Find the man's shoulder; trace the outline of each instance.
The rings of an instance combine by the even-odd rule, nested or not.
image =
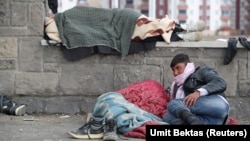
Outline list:
[[[196,67],[196,70],[211,70],[209,69],[215,70],[213,67],[205,65],[200,66]]]
[[[196,71],[194,72],[199,73],[206,73],[212,71],[213,72],[217,72],[213,67],[202,65],[204,66],[200,66],[196,67]]]

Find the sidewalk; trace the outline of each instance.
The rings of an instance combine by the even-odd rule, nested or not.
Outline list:
[[[82,139],[75,139],[70,137],[67,133],[69,131],[74,131],[78,129],[78,128],[82,126],[86,118],[86,116],[80,115],[69,115],[71,116],[65,115],[40,115],[42,116],[35,115],[15,116],[11,116],[3,114],[0,114],[0,141],[78,141]],[[120,135],[119,136],[121,137],[118,137],[118,141],[124,140],[133,141],[144,141],[141,139],[136,139],[124,137]],[[101,140],[90,140],[93,141],[103,141]]]
[[[15,116],[11,116],[3,114],[0,114],[0,141],[77,141],[81,139],[75,139],[70,137],[67,133],[69,131],[74,131],[83,125],[84,121],[86,120],[86,116],[80,115],[69,115],[71,116],[65,115],[35,115]],[[118,139],[118,141],[124,140],[131,141],[145,141],[142,139],[133,139],[124,137],[120,135]],[[249,124],[250,122],[250,121],[246,119],[244,120],[239,120],[240,124]],[[102,141],[100,140],[90,140],[93,141]]]

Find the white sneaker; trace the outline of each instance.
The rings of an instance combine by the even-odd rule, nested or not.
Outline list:
[[[202,33],[200,32],[184,32],[182,33],[178,33],[178,36],[184,40],[185,41],[200,41],[202,38]]]
[[[188,32],[201,31],[203,31],[205,28],[205,22],[203,21],[198,21],[196,22],[192,22],[185,24],[181,24],[181,27]]]

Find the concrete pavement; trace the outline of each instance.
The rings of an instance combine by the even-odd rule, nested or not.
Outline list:
[[[69,131],[75,130],[82,126],[83,124],[86,120],[87,115],[31,115],[17,116],[13,116],[2,114],[0,114],[0,141],[77,141],[81,139],[75,139],[70,137],[67,133]],[[123,140],[134,141],[143,141],[143,139],[139,139],[127,138],[122,136],[117,140],[119,141]],[[242,119],[238,120],[241,124],[249,124],[250,120],[248,119]],[[100,141],[98,140],[90,140],[93,141]]]

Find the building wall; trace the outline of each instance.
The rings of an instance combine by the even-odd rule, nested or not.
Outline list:
[[[156,48],[150,51],[129,55],[124,58],[118,55],[95,55],[73,62],[65,59],[59,47],[53,46],[41,46],[40,42],[43,38],[43,21],[46,13],[44,0],[17,0],[13,1],[7,0],[0,1],[1,12],[0,17],[0,81],[0,91],[14,98],[14,100],[20,103],[24,103],[28,105],[28,113],[33,114],[47,114],[64,113],[71,114],[91,112],[97,97],[102,94],[110,91],[114,91],[123,88],[132,83],[149,79],[154,79],[160,82],[165,87],[170,86],[172,79],[172,73],[169,67],[170,62],[173,56],[178,53],[184,52],[190,55],[192,60],[198,65],[207,64],[217,69],[219,73],[223,76],[228,84],[226,92],[230,103],[230,115],[237,117],[250,117],[250,109],[245,107],[250,107],[250,91],[249,87],[250,83],[250,77],[249,60],[250,56],[249,52],[238,44],[238,53],[229,65],[222,65],[223,60],[227,47],[227,42],[174,42],[168,45],[164,43],[157,43]]]

